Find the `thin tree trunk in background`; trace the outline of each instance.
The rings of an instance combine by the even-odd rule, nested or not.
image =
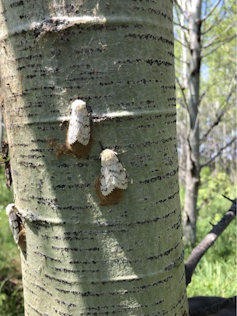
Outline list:
[[[25,306],[25,315],[35,316],[60,315],[66,316],[103,315],[188,315],[183,260],[182,232],[179,199],[178,168],[176,146],[176,126],[173,45],[172,1],[133,3],[126,0],[102,2],[92,0],[84,1],[26,1],[0,0],[0,71],[3,88],[4,113],[10,147],[15,203],[18,209],[38,213],[38,222],[25,222],[27,243],[26,253],[21,253]],[[95,115],[106,117],[93,124],[92,131],[94,142],[87,159],[79,159],[69,154],[65,148],[66,130],[62,122],[70,117],[70,103],[79,98],[87,102]],[[101,206],[93,184],[100,173],[100,141],[105,148],[116,148],[120,159],[127,172],[129,184],[121,202],[114,205]]]
[[[185,196],[184,209],[184,233],[187,242],[195,244],[196,240],[197,205],[198,191],[200,180],[199,142],[199,125],[198,110],[200,95],[200,79],[201,57],[201,14],[202,0],[189,0],[189,25],[190,47],[190,75],[188,84],[189,88],[188,104],[189,106],[189,127],[188,146],[186,170]]]
[[[3,139],[3,119],[1,111],[0,112],[0,153],[1,151],[1,147]]]
[[[180,133],[180,150],[181,152],[179,156],[180,158],[179,166],[183,166],[179,169],[180,178],[182,181],[182,183],[185,178],[185,174],[187,155],[187,145],[186,132],[187,134],[186,125],[185,119],[184,122],[180,122],[180,127],[179,125]],[[184,89],[188,89],[188,69],[187,50],[184,30],[181,28],[180,32],[181,42],[183,43],[182,48],[182,61],[183,61],[182,65],[183,87]],[[187,9],[187,5],[186,0],[180,0],[179,4],[185,13]],[[181,25],[185,25],[185,19],[183,14],[181,14],[180,17],[180,21]]]
[[[236,151],[236,142],[233,142],[231,146],[231,156],[230,173],[231,180],[236,186],[237,182],[237,177],[236,172],[237,168]],[[232,128],[232,138],[234,138],[236,131],[236,126],[235,121]]]
[[[216,176],[218,172],[218,168],[220,164],[220,156],[219,156],[214,160],[215,170],[215,176]],[[214,155],[218,155],[217,154],[219,150],[218,143],[215,143],[214,146],[215,150],[214,151]]]
[[[1,109],[0,111],[0,154],[2,151],[2,144],[4,135],[3,134],[4,131],[3,126],[3,117]],[[1,91],[1,80],[0,82],[0,93]],[[1,105],[1,94],[0,96],[0,107]]]
[[[186,130],[186,125],[181,123],[179,127],[180,145],[179,165],[180,166],[179,173],[180,181],[184,183],[185,179],[186,159],[187,147]]]
[[[219,137],[219,142],[211,142],[213,145],[214,149],[212,153],[212,155],[217,155],[220,149],[221,146],[222,148],[222,142],[220,130],[221,126],[218,126],[220,127],[213,131],[213,134],[216,135],[217,140]],[[214,175],[217,176],[219,169],[220,171],[221,161],[221,155],[219,155],[214,161],[214,166],[215,170]],[[220,104],[219,100],[218,100],[213,104],[215,105],[214,110],[216,112],[218,111]],[[211,143],[208,147],[211,149]],[[210,154],[206,156],[209,156],[210,158],[211,154]]]
[[[188,66],[187,61],[188,63],[187,54],[187,50],[185,38],[185,32],[182,28],[181,30],[181,39],[183,44],[182,47],[182,58],[183,64],[182,62],[183,70],[183,83],[184,89],[187,89],[188,87]],[[187,12],[187,0],[181,0],[181,2],[180,4],[184,12]],[[182,13],[180,17],[181,25],[185,25],[185,19],[183,14]]]
[[[223,158],[223,166],[226,173],[228,174],[227,158],[227,151],[228,150],[224,149],[222,154]],[[227,135],[226,130],[226,124],[227,123],[223,122],[223,147],[227,146],[226,145],[226,135],[227,137],[226,133]]]

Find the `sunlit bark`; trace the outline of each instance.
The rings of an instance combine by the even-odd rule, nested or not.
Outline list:
[[[35,212],[39,216],[37,221],[25,223],[26,228],[27,250],[21,254],[26,315],[61,315],[66,316],[99,315],[187,315],[180,208],[176,143],[176,123],[173,48],[172,1],[92,1],[62,1],[0,0],[0,32],[2,99],[11,155],[15,202],[17,209]],[[124,192],[122,200],[101,205],[95,190],[95,183],[100,173],[100,158],[101,144],[105,148],[115,149],[128,175],[128,187]],[[86,158],[78,158],[65,147],[67,128],[62,122],[70,119],[70,104],[77,99],[83,99],[92,110],[92,146]]]

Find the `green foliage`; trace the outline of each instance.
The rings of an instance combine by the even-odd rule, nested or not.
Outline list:
[[[218,201],[218,197],[222,194],[229,196],[234,193],[234,187],[231,183],[228,175],[223,171],[219,171],[215,173],[211,173],[211,172],[209,167],[206,167],[202,169],[201,174],[201,185],[199,191],[199,199],[198,208],[201,208],[203,204],[211,205],[213,209],[213,207],[217,204],[221,203],[222,206],[226,205],[226,201],[222,198]]]
[[[236,225],[233,221],[227,228],[208,251],[202,259],[196,269],[191,282],[187,289],[189,297],[198,295],[207,296],[217,296],[230,297],[235,295],[236,284],[236,264],[235,260],[236,256]],[[198,203],[200,209],[197,224],[197,242],[198,244],[213,227],[209,223],[215,224],[220,220],[231,205],[231,203],[220,195],[225,194],[231,198],[235,198],[236,190],[225,173],[220,171],[215,176],[211,174],[209,168],[204,168],[202,172],[202,181]],[[190,246],[185,247],[185,258],[186,260],[192,250]],[[181,201],[185,192],[181,189]]]
[[[9,226],[8,219],[5,213],[5,207],[13,201],[13,196],[12,192],[7,189],[5,182],[4,174],[1,169],[0,176],[0,243],[1,247],[0,256],[0,306],[1,316],[24,316],[22,288],[21,272],[19,251],[13,239]]]

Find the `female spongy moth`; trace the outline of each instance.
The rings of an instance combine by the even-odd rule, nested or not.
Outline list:
[[[15,204],[9,204],[6,208],[6,214],[8,215],[9,219],[10,228],[13,235],[14,239],[17,244],[19,243],[19,235],[21,231],[23,228],[23,224],[20,216],[19,216],[17,208],[16,209]]]
[[[89,144],[90,138],[90,119],[88,111],[86,107],[86,103],[84,101],[80,100],[75,100],[71,105],[71,110],[72,110],[68,131],[68,142],[71,146],[72,145],[76,142],[78,142],[85,146]]]
[[[126,171],[123,167],[117,156],[117,154],[114,150],[106,149],[101,152],[100,156],[101,160],[101,174],[100,183],[101,193],[105,196],[107,196],[116,188],[124,190],[127,188],[128,183],[127,178]]]

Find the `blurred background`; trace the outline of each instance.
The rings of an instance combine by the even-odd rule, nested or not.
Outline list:
[[[212,228],[212,224],[216,224],[230,207],[231,203],[222,197],[222,193],[232,199],[236,198],[236,152],[236,120],[237,116],[236,99],[236,2],[231,0],[176,0],[174,4],[175,65],[176,73],[177,134],[178,140],[180,195],[184,224],[185,261],[194,247],[198,244]],[[192,281],[187,290],[189,297],[196,296],[215,296],[230,297],[236,295],[236,226],[233,221],[202,259],[195,271]],[[5,168],[3,163],[0,168],[0,316],[24,316],[20,260],[19,252],[10,231],[5,209],[8,204],[13,202],[13,192],[7,188],[5,178]],[[0,143],[6,136],[3,121],[0,115]]]

